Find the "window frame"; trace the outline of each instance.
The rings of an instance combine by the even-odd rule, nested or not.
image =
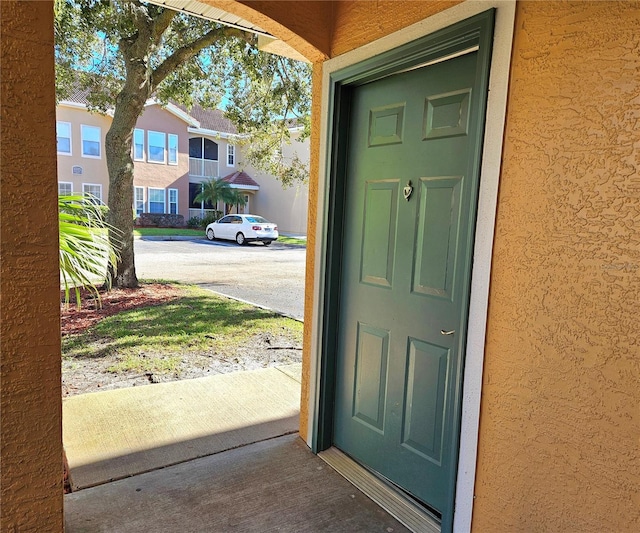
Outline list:
[[[179,136],[176,134],[167,133],[167,165],[178,166],[178,152]],[[171,142],[173,139],[175,142],[175,161],[172,161],[171,156]]]
[[[166,164],[167,160],[167,135],[165,132],[161,132],[152,130],[147,130],[147,157],[146,159],[148,163],[159,164]],[[152,134],[162,135],[163,141],[163,146],[162,144],[163,152],[163,160],[161,161],[152,159],[151,144],[151,140]]]
[[[83,158],[100,159],[102,158],[102,129],[100,126],[90,125],[81,124],[81,155]],[[97,155],[86,154],[84,149],[85,135],[85,130],[92,130],[90,129],[98,130],[98,150],[99,154]],[[97,142],[95,141],[88,141],[91,142]]]
[[[227,144],[227,167],[235,167],[235,145],[231,144]]]
[[[134,186],[134,203],[133,208],[137,216],[141,216],[140,215],[145,212],[145,187],[141,186]],[[138,213],[138,201],[137,194],[140,190],[142,192],[141,209]]]
[[[58,182],[58,196],[71,195],[73,194],[73,182],[59,181]],[[60,189],[61,184],[62,185],[69,185],[70,187],[70,192],[61,194]]]
[[[86,197],[87,193],[85,190],[86,187],[98,187],[100,192],[99,196],[92,194],[94,193],[88,193],[90,194],[94,197],[98,199],[100,204],[103,204],[103,188],[102,184],[94,183],[84,183],[83,181],[82,186],[82,195]]]
[[[56,121],[56,138],[61,137],[58,133],[58,126],[63,124],[68,126],[69,151],[67,152],[59,151],[57,142],[57,155],[71,156],[73,155],[72,140],[72,126],[71,122],[63,121]]]
[[[178,204],[179,192],[177,188],[167,188],[167,204],[168,214],[178,214]],[[172,201],[171,197],[173,192],[175,192],[175,201]],[[172,212],[172,204],[176,205],[175,206],[175,212]]]
[[[145,130],[140,128],[135,128],[134,130],[132,146],[132,155],[134,161],[140,161],[144,162],[146,153],[145,150],[145,133],[144,135]],[[136,157],[136,145],[139,143],[136,143],[136,135],[139,131],[142,136],[142,141],[141,145],[142,149],[142,154],[140,158]]]
[[[166,196],[166,189],[157,187],[147,187],[147,204],[149,213],[160,214],[166,214],[167,199]],[[163,199],[163,207],[161,212],[153,211],[151,206],[152,202],[152,191],[162,191]],[[152,203],[158,203],[160,202],[154,201]]]

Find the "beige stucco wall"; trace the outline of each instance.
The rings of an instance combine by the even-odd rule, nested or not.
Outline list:
[[[111,117],[97,113],[89,113],[86,108],[74,107],[62,104],[56,108],[56,120],[70,123],[72,131],[71,138],[71,155],[59,154],[57,158],[58,166],[58,181],[73,183],[73,193],[82,193],[82,183],[102,185],[102,199],[105,204],[108,198],[109,184],[105,151],[105,136],[112,123]],[[81,150],[81,125],[98,126],[101,130],[101,158],[83,157]],[[72,166],[80,166],[83,170],[81,175],[72,173]]]
[[[219,136],[211,139],[218,144],[219,156],[219,169],[220,177],[224,177],[235,172],[240,169],[239,164],[239,160],[241,157],[241,147],[236,145],[233,139],[224,138]],[[228,164],[228,154],[227,150],[229,145],[235,146],[234,155],[235,153],[234,163],[231,165]]]
[[[243,162],[241,154],[239,162],[239,167],[244,169],[260,186],[260,190],[253,196],[250,208],[252,213],[260,215],[278,224],[279,232],[307,235],[307,215],[309,199],[308,188],[308,183],[299,183],[283,188],[281,181],[269,174],[258,170]],[[303,161],[309,161],[310,142],[308,138],[303,141],[298,141],[299,133],[293,132],[291,144],[285,144],[282,148],[282,153],[285,160],[292,158],[295,154]]]
[[[145,187],[145,202],[148,202],[148,187],[161,188],[167,189],[172,188],[178,189],[178,213],[185,217],[185,223],[188,218],[189,166],[189,135],[187,131],[187,123],[181,118],[157,105],[150,105],[144,108],[143,113],[136,123],[136,128],[144,130],[144,144],[145,161],[134,161],[134,186],[140,186]],[[163,163],[147,162],[148,148],[148,131],[165,133],[165,141],[166,155],[168,159],[168,134],[178,135],[178,165],[169,165],[167,161]],[[168,191],[165,191],[165,211],[168,211]]]
[[[312,344],[311,325],[313,321],[313,295],[312,290],[315,285],[316,249],[316,230],[318,223],[318,215],[319,175],[320,155],[322,138],[320,132],[322,89],[322,76],[323,72],[322,63],[314,63],[312,73],[312,121],[310,141],[310,177],[308,187],[309,202],[307,216],[307,248],[305,270],[305,298],[304,321],[308,326],[304,328],[303,345],[303,354],[301,384],[300,435],[308,434],[310,413],[308,409],[311,389],[311,356]]]
[[[457,4],[462,0],[431,0],[427,1],[403,0],[378,0],[374,2],[367,2],[347,0],[338,0],[333,3],[333,34],[331,44],[331,57],[337,56],[390,34]]]
[[[148,187],[178,189],[178,212],[188,219],[188,207],[189,135],[187,131],[187,122],[157,105],[151,105],[146,107],[135,127],[145,130],[145,161],[134,161],[134,186],[141,186],[145,188],[145,202],[148,202]],[[112,119],[109,115],[89,112],[85,107],[63,104],[56,107],[56,120],[70,123],[72,130],[72,155],[58,154],[58,181],[73,183],[73,192],[82,193],[82,184],[98,184],[102,186],[102,201],[108,203],[109,181],[104,146],[105,136],[111,125]],[[178,165],[173,165],[146,162],[148,130],[178,135]],[[82,124],[101,127],[102,152],[100,158],[81,157],[81,128]],[[73,166],[82,166],[82,175],[72,173]],[[168,209],[168,194],[165,190],[166,209]],[[168,154],[168,135],[165,139]]]
[[[266,31],[287,43],[311,62],[320,62],[329,57],[333,30],[333,3],[325,0],[305,0],[303,4],[292,10],[292,2],[287,0],[201,0],[207,4],[213,5],[250,21]]]
[[[55,111],[53,47],[53,7],[51,2],[22,2],[2,1],[0,5],[0,188],[0,399],[0,532],[58,532],[62,530],[61,362],[60,349],[57,206]]]
[[[518,4],[510,90],[492,274],[473,531],[637,531],[640,527],[640,346],[638,322],[640,302],[640,2],[530,2]]]

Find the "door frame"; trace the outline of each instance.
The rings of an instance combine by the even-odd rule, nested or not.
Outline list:
[[[333,386],[335,374],[335,320],[327,320],[337,309],[338,282],[340,269],[341,217],[345,204],[339,167],[345,159],[347,146],[343,139],[349,95],[348,85],[369,81],[446,56],[469,47],[470,33],[477,32],[479,14],[495,8],[493,43],[480,43],[480,54],[488,53],[488,95],[482,152],[469,302],[468,326],[465,354],[459,451],[453,523],[453,531],[471,531],[471,525],[477,453],[481,390],[492,252],[511,54],[515,17],[515,0],[466,1],[465,2],[375,42],[323,63],[321,115],[321,143],[314,282],[314,293],[309,385],[309,419],[306,443],[317,453],[331,446]]]

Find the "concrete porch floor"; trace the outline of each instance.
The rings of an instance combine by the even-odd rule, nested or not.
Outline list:
[[[88,489],[65,496],[65,532],[70,533],[121,532],[133,533],[276,532],[306,533],[323,532],[363,532],[400,533],[408,530],[360,492],[311,452],[297,435],[289,435],[253,444],[207,457]]]
[[[65,529],[66,533],[123,532],[165,533],[176,532],[374,532],[393,533],[409,531],[311,452],[297,433],[297,407],[300,401],[299,368],[292,367],[214,376],[207,378],[84,395],[65,400],[63,406],[64,443],[69,462],[74,492],[65,496]]]

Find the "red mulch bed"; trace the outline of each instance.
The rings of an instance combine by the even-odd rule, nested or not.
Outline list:
[[[93,294],[85,290],[81,291],[81,306],[77,306],[75,300],[75,294],[71,293],[69,305],[64,303],[64,293],[61,294],[62,305],[61,310],[61,332],[63,336],[73,334],[81,333],[104,318],[127,310],[161,304],[178,298],[184,294],[182,289],[172,285],[157,283],[140,284],[139,289],[113,289],[109,291],[100,290],[100,301],[96,300]]]

